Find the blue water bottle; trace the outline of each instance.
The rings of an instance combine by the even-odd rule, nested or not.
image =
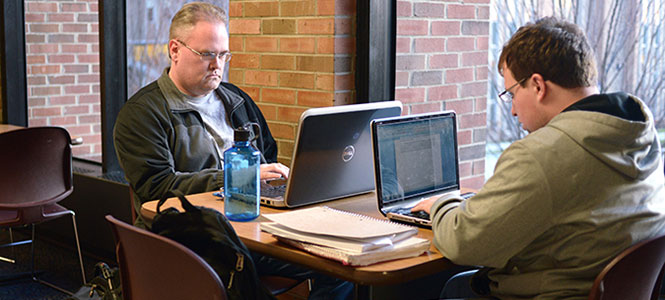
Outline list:
[[[255,140],[258,135],[259,127],[257,123],[251,123],[245,127],[240,127],[234,130],[234,145],[224,152],[224,212],[228,219],[235,221],[249,221],[259,217],[259,206],[260,152],[252,146],[251,142]],[[250,127],[255,133],[253,139],[251,138],[252,134]]]

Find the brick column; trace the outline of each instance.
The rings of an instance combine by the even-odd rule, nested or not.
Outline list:
[[[490,0],[447,1],[411,0],[409,1],[397,1],[396,98],[405,104],[406,113],[410,114],[443,110],[456,110],[458,117],[458,140],[460,148],[460,174],[463,187],[480,188],[484,182],[484,165],[486,130],[486,107],[488,87],[488,51]]]
[[[298,120],[302,112],[308,108],[352,103],[354,98],[355,0],[257,1],[231,0],[229,8],[230,49],[234,56],[230,63],[229,81],[239,86],[256,101],[266,118],[279,147],[279,161],[288,165],[291,159]]]

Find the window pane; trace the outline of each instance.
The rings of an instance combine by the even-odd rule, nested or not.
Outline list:
[[[603,93],[622,91],[635,95],[644,101],[653,113],[656,126],[659,130],[661,143],[665,142],[665,96],[662,92],[662,88],[665,84],[665,65],[662,60],[665,55],[665,29],[662,25],[665,21],[665,0],[627,1],[611,1],[573,0],[554,5],[551,1],[511,0],[498,0],[493,2],[491,15],[490,74],[492,88],[488,100],[488,133],[486,165],[486,176],[491,176],[496,159],[511,142],[526,135],[510,112],[510,105],[498,101],[497,92],[504,89],[503,80],[497,70],[496,65],[502,46],[519,27],[527,23],[549,15],[559,16],[579,25],[586,33],[591,46],[596,54],[599,90]]]
[[[169,64],[167,47],[169,28],[173,16],[186,2],[193,2],[184,0],[164,1],[127,0],[127,58],[128,62],[127,75],[128,97],[132,95],[142,87],[157,79]],[[216,1],[205,1],[223,8],[228,13],[228,0],[218,0]]]

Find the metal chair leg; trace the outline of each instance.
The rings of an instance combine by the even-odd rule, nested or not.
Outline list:
[[[34,240],[35,242],[35,227],[33,223],[32,228],[32,233],[31,254],[31,268],[32,280],[39,283],[69,295],[73,295],[73,292],[64,289],[46,281],[40,279],[36,276],[35,269]],[[75,235],[75,239],[77,251],[81,272],[82,280],[83,284],[87,284],[82,258],[82,254],[80,249],[80,245],[76,223],[75,213],[72,211],[68,212],[72,215],[72,222],[74,230]]]
[[[14,244],[13,233],[13,231],[11,227],[8,228],[8,229],[10,240],[10,244]],[[14,257],[16,257],[16,252],[15,247],[11,247],[11,255]],[[15,264],[15,261],[14,262]]]
[[[35,253],[34,249],[35,241],[35,224],[31,224],[32,228],[31,239],[32,240],[31,247],[31,271],[32,279],[33,281],[44,285],[69,295],[71,296],[74,294],[70,291],[68,291],[53,284],[45,281],[38,278],[36,273],[35,270]]]
[[[3,261],[8,263],[15,264],[15,260],[13,259],[1,256],[0,257],[0,261]],[[13,244],[13,235],[11,227],[8,229],[10,241],[10,245]],[[14,247],[12,247],[12,248],[12,256],[14,256],[15,258]]]
[[[34,280],[36,278],[35,269],[35,257],[34,253],[35,237],[35,224],[31,224],[31,270],[31,274]]]
[[[85,275],[85,271],[82,259],[82,255],[81,252],[79,239],[78,234],[76,221],[75,214],[73,211],[71,211],[73,228],[74,228],[76,246],[78,255],[81,272],[82,280],[83,284],[87,283]]]

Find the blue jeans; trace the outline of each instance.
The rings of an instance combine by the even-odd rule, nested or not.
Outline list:
[[[312,288],[307,299],[314,300],[340,300],[351,299],[354,287],[352,283],[339,279],[318,273],[306,268],[296,265],[290,264],[280,260],[252,252],[253,259],[259,275],[271,275],[285,277],[300,280],[312,279]]]

